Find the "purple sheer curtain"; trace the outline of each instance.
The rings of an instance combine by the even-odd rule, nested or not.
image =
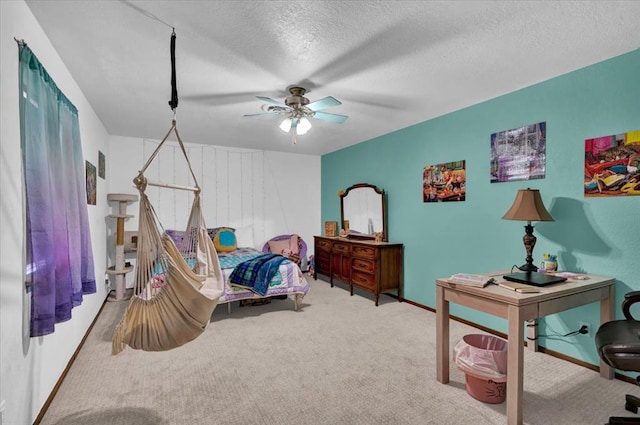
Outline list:
[[[96,293],[95,275],[87,210],[83,159],[77,109],[58,88],[32,51],[25,45],[20,48],[20,103],[21,141],[26,203],[26,278],[31,290],[31,336],[38,336],[54,333],[56,323],[71,319],[71,309],[82,303],[83,294]]]

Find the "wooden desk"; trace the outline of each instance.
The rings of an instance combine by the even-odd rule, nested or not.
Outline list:
[[[524,321],[531,320],[594,302],[600,301],[600,324],[613,319],[614,279],[609,277],[591,276],[589,280],[572,280],[542,288],[540,293],[523,294],[493,285],[483,288],[471,287],[453,283],[444,278],[436,280],[437,381],[444,384],[449,383],[450,363],[449,304],[451,302],[508,319],[508,352],[506,409],[508,425],[521,425],[523,420],[523,361]],[[600,376],[612,380],[614,370],[600,360]],[[506,273],[493,273],[486,276],[494,276],[498,281],[503,280],[501,276]],[[538,344],[533,344],[534,350]]]

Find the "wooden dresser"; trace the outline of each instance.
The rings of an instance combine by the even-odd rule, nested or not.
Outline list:
[[[334,278],[349,285],[352,296],[354,286],[373,293],[375,297],[375,303],[377,307],[380,293],[397,292],[399,301],[402,301],[403,265],[403,245],[398,243],[378,242],[337,237],[330,237],[314,236],[314,280],[318,274],[328,276],[332,287]]]

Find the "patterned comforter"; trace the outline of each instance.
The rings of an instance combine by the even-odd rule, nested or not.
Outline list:
[[[278,273],[280,264],[289,261],[286,257],[278,254],[266,253],[241,263],[236,266],[229,277],[230,284],[248,288],[260,295],[265,296],[271,279]]]
[[[280,263],[277,270],[271,279],[266,284],[263,296],[245,287],[233,284],[230,279],[231,274],[238,265],[242,263],[264,255],[264,253],[252,248],[240,248],[232,252],[223,254],[219,253],[219,260],[225,282],[225,293],[219,302],[229,302],[235,300],[266,297],[295,294],[305,295],[309,290],[309,285],[298,265],[286,259]]]

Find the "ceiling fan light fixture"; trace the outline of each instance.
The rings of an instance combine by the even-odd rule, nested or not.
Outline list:
[[[296,133],[299,135],[303,135],[307,133],[308,131],[312,126],[310,122],[306,117],[301,117],[303,118],[300,118],[299,122],[296,128]]]
[[[264,112],[255,114],[246,114],[243,116],[257,116],[280,115],[286,117],[279,123],[279,128],[286,133],[292,133],[293,143],[296,144],[296,136],[307,134],[312,127],[310,118],[342,124],[348,117],[343,115],[321,112],[325,109],[341,105],[341,102],[331,96],[327,96],[321,99],[311,102],[305,97],[306,89],[298,86],[292,86],[287,89],[291,95],[286,98],[284,102],[278,101],[266,96],[255,96],[259,99],[268,103],[261,106]]]
[[[283,132],[287,133],[290,131],[292,122],[290,118],[285,118],[281,123],[279,126],[279,127]]]

